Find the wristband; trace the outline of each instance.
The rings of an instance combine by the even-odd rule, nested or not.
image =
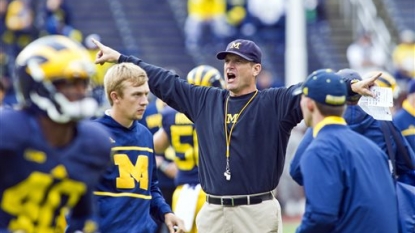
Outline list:
[[[164,161],[160,164],[159,169],[164,173],[166,171],[169,165],[169,162],[165,161]]]

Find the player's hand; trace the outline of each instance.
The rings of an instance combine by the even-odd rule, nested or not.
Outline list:
[[[353,92],[357,93],[363,96],[368,96],[375,97],[375,94],[370,91],[370,89],[371,87],[376,85],[375,82],[382,74],[383,73],[377,73],[379,74],[374,74],[374,75],[366,79],[364,79],[358,82],[351,84],[351,88]]]
[[[121,55],[119,52],[109,47],[104,45],[98,41],[92,38],[92,42],[98,47],[100,51],[96,54],[95,64],[98,64],[103,65],[105,62],[114,63],[118,62],[118,60]]]
[[[182,220],[172,213],[168,213],[166,214],[165,215],[165,223],[168,228],[169,232],[170,233],[185,233],[185,229],[183,220]]]

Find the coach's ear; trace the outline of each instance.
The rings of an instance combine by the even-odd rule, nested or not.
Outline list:
[[[316,109],[316,105],[315,101],[310,98],[304,96],[301,98],[305,98],[307,110],[312,113]]]
[[[256,65],[255,63],[253,67],[254,71],[253,73],[255,78],[256,77],[257,77],[261,71],[262,69],[262,65],[258,63],[256,63]]]

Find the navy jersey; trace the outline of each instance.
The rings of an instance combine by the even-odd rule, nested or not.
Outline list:
[[[94,193],[97,201],[100,213],[100,223],[102,232],[132,232],[136,233],[155,232],[156,224],[151,217],[164,222],[164,215],[172,211],[166,203],[158,187],[155,158],[153,150],[153,136],[147,128],[135,121],[130,128],[126,128],[118,123],[109,116],[106,115],[96,120],[105,126],[112,134],[111,138],[112,144],[112,165],[108,167]]]
[[[387,233],[398,232],[398,214],[394,184],[389,168],[387,155],[373,142],[365,137],[351,130],[346,124],[329,117],[319,124],[323,127],[318,131],[313,133],[317,135],[303,154],[300,163],[306,197],[306,208],[301,224],[296,233],[315,232],[323,233],[327,232],[336,233],[374,232],[379,233]],[[321,127],[315,127],[315,131]]]
[[[92,192],[98,181],[100,176],[110,161],[110,144],[108,132],[99,124],[89,121],[80,121],[76,127],[76,136],[70,144],[61,148],[51,147],[45,138],[35,116],[25,111],[17,111],[10,109],[2,109],[0,113],[0,192],[1,196],[0,219],[0,231],[3,232],[7,228],[11,230],[21,230],[28,233],[33,232],[49,233],[54,232],[57,224],[57,219],[64,219],[65,209],[72,210],[68,218],[71,227],[68,231],[82,230],[86,220],[90,220],[94,217],[92,197]]]
[[[380,121],[376,120],[365,112],[357,105],[348,105],[346,110],[344,114],[344,117],[347,123],[352,130],[366,137],[371,140],[376,144],[386,153],[388,153],[384,135],[383,131],[381,129]],[[302,155],[306,149],[313,139],[312,133],[312,129],[308,128],[300,144],[297,149],[293,159],[290,166],[290,175],[298,184],[302,185],[302,178],[300,169],[300,160]],[[412,170],[408,167],[406,159],[398,153],[396,153],[396,158],[397,170],[398,174],[402,174]],[[402,138],[403,143],[408,149],[409,154],[411,163],[415,165],[415,153],[410,150],[407,142]],[[386,135],[390,138],[392,149],[396,152],[397,148],[393,135],[390,133]]]
[[[161,112],[165,105],[161,100],[155,99],[154,101],[150,102],[145,111],[142,118],[139,122],[148,128],[153,135],[157,132],[160,127],[162,123],[162,116]],[[169,177],[158,169],[159,186],[161,189],[168,188],[175,188],[175,184],[173,179]],[[171,162],[174,158],[174,153],[168,153],[164,154],[156,154],[159,156],[163,156],[167,162]]]
[[[147,72],[149,79],[149,84],[151,92],[175,109],[185,114],[195,125],[198,137],[199,149],[199,176],[202,187],[206,193],[214,195],[245,195],[270,191],[276,188],[283,170],[286,149],[291,131],[302,119],[300,104],[300,96],[294,96],[293,92],[300,84],[286,88],[272,88],[260,91],[240,117],[238,113],[251,97],[253,93],[243,96],[229,98],[229,108],[226,123],[228,128],[238,119],[231,136],[230,151],[230,167],[232,175],[232,179],[228,181],[224,176],[226,164],[225,113],[225,103],[230,91],[216,88],[191,85],[173,73],[161,68],[146,63],[136,58],[121,55],[119,62],[132,62],[138,65]]]
[[[198,173],[198,152],[197,135],[193,123],[182,113],[180,113],[170,107],[166,107],[162,112],[162,126],[168,137],[170,144],[176,153],[176,157],[174,161],[178,169],[178,172],[175,178],[176,185],[189,184],[195,185],[199,184]]]
[[[141,120],[137,121],[147,127],[153,135],[157,132],[161,125],[162,117],[161,112],[164,107],[164,103],[163,102],[156,99],[155,101],[150,102],[145,111]]]
[[[402,134],[403,135],[404,135],[411,147],[414,152],[415,152],[415,108],[411,106],[409,102],[406,99],[403,103],[402,108],[394,115],[394,119],[393,120],[396,125],[400,130]]]

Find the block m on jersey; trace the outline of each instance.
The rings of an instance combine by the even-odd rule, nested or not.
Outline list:
[[[140,155],[138,151],[142,151],[143,154],[147,154],[153,151],[149,148],[135,147],[115,147],[112,149],[115,153],[113,157],[115,165],[118,165],[119,175],[116,179],[116,187],[119,189],[131,189],[135,188],[137,182],[140,189],[148,190],[149,186],[149,177],[148,171],[149,163],[149,159],[148,155]]]

